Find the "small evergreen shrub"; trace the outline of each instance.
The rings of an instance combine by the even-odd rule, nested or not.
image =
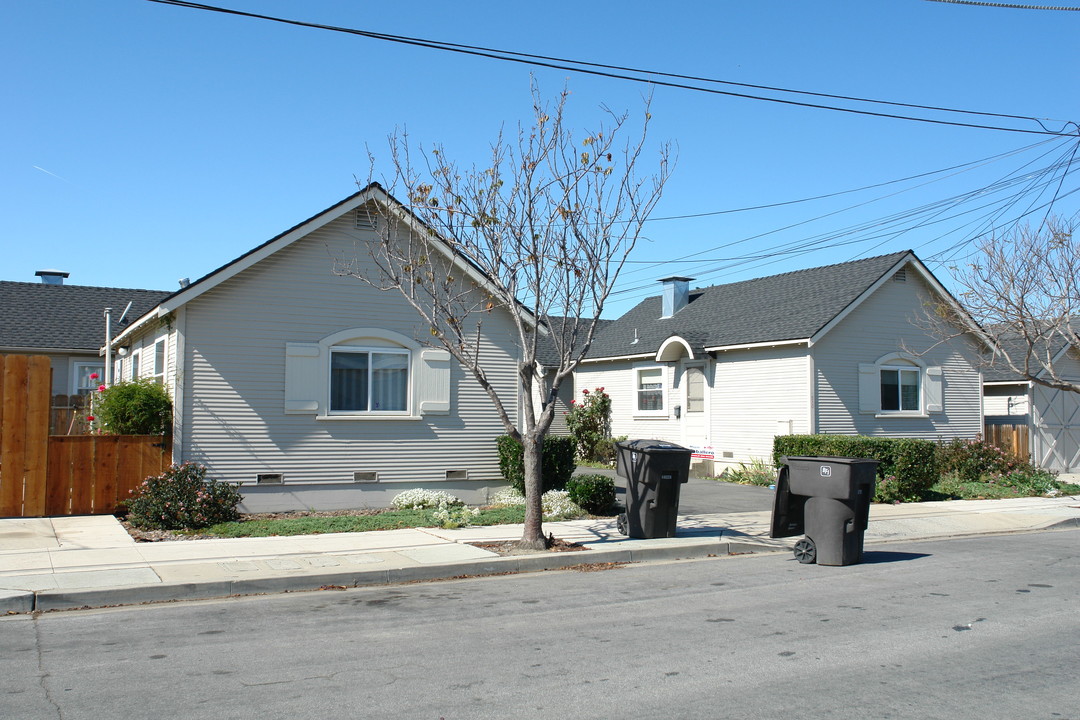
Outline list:
[[[194,463],[185,463],[181,465],[174,465],[159,476],[146,478],[139,487],[132,491],[133,497],[124,502],[128,510],[128,521],[139,528],[168,530],[199,529],[223,522],[233,521],[239,518],[237,507],[243,496],[230,484],[204,478],[208,469]]]
[[[391,501],[392,506],[399,509],[416,509],[437,508],[441,505],[450,506],[460,506],[464,504],[459,498],[445,492],[417,488],[408,490],[398,494]]]
[[[957,475],[962,481],[977,482],[985,475],[1006,475],[1025,466],[1014,455],[978,437],[973,440],[955,439],[948,443],[940,446],[938,450],[938,460],[942,473]]]
[[[172,402],[167,390],[151,379],[141,379],[136,381],[118,383],[96,393],[93,402],[93,413],[91,417],[95,428],[105,434],[120,435],[162,435],[171,433]]]
[[[595,445],[595,461],[615,467],[617,450],[616,443],[627,441],[628,436],[622,436],[605,438]]]
[[[576,442],[570,437],[549,435],[544,438],[542,449],[542,493],[551,490],[563,490],[576,468],[575,457]],[[520,442],[507,435],[497,438],[500,471],[505,479],[520,492],[524,494],[524,467],[523,448]]]
[[[874,501],[879,502],[914,502],[922,499],[939,478],[936,443],[926,440],[903,438],[884,438],[860,436],[827,435],[787,435],[774,438],[773,462],[779,467],[783,456],[813,456],[867,458],[879,461],[876,471],[878,481]]]
[[[590,514],[597,515],[604,513],[614,504],[616,497],[615,482],[607,476],[596,474],[573,476],[566,485],[570,500]]]

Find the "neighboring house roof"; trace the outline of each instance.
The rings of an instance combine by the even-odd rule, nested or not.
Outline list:
[[[130,323],[157,305],[169,292],[154,290],[0,281],[0,351],[18,351],[97,352],[105,343],[104,308],[112,307],[111,333],[116,336]],[[120,325],[118,321],[129,301],[133,304],[125,318],[125,325]]]
[[[654,355],[669,338],[680,338],[696,354],[707,349],[812,340],[867,295],[874,286],[910,262],[940,292],[948,297],[947,292],[910,250],[875,257],[689,291],[689,303],[669,318],[662,318],[662,296],[649,297],[599,332],[588,354],[589,359]]]
[[[562,330],[563,323],[567,321],[573,321],[574,317],[556,316],[549,316],[547,324],[549,332],[540,336],[537,346],[537,362],[546,367],[555,367],[559,365],[560,359],[558,351],[551,337]],[[604,319],[598,319],[594,336],[594,341],[604,329],[616,321]],[[580,332],[584,334],[587,330],[590,318],[581,318]],[[584,337],[579,336],[578,343],[584,342]],[[568,325],[566,330],[570,330],[572,326]]]
[[[1028,383],[1028,378],[1012,371],[1006,362],[995,358],[982,368],[983,378],[983,383]],[[1015,362],[1022,360],[1023,356],[1029,349],[1028,342],[1022,339],[1013,331],[1002,332],[995,326],[990,326],[988,332]],[[1056,335],[1050,342],[1049,355],[1055,364],[1063,356],[1068,349],[1068,344],[1065,339]],[[1046,370],[1035,360],[1034,375],[1048,374]],[[1039,350],[1040,355],[1047,352],[1046,344],[1041,344]]]

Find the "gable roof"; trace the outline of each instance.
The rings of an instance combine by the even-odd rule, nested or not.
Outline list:
[[[599,333],[588,355],[589,359],[646,356],[654,356],[668,338],[680,338],[697,354],[707,349],[810,341],[853,308],[878,284],[910,262],[937,289],[947,296],[947,292],[910,250],[886,255],[744,281],[692,290],[689,303],[669,318],[662,318],[662,296],[648,297]]]
[[[400,213],[400,217],[413,228],[438,241],[434,243],[453,262],[457,263],[480,286],[489,285],[489,281],[476,266],[445,242],[404,205],[390,194],[378,182],[371,182],[364,188],[322,211],[246,252],[233,260],[201,277],[183,288],[169,294],[124,331],[126,335],[146,323],[153,317],[161,317],[168,314],[254,265],[347,213],[373,201]],[[526,315],[531,317],[532,313],[525,308]]]
[[[0,351],[55,351],[96,352],[105,344],[104,309],[111,306],[111,333],[117,336],[129,323],[155,307],[170,292],[152,290],[5,281],[0,281]],[[133,304],[122,327],[118,321],[129,301]]]
[[[554,339],[555,335],[561,333],[565,327],[568,332],[573,328],[574,318],[570,316],[549,316],[546,325],[549,334],[539,336],[537,346],[536,359],[541,365],[549,367],[557,367],[561,361]],[[604,329],[615,321],[604,319],[597,319],[594,340]],[[580,330],[583,334],[592,318],[580,318]],[[579,348],[585,338],[579,337],[576,344]]]

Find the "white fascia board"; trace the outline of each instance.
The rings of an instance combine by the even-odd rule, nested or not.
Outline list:
[[[789,345],[808,345],[812,343],[810,338],[779,341],[772,341],[755,343],[724,346],[708,347],[704,348],[706,352],[724,352],[734,350],[740,350]]]
[[[581,361],[582,364],[589,363],[610,362],[627,360],[648,359],[655,359],[655,353],[645,353],[643,354],[620,356],[614,356],[598,358],[586,358]]]
[[[92,356],[96,351],[84,348],[46,348],[15,346],[0,346],[0,353],[35,355],[83,355]],[[101,355],[101,348],[98,348],[98,354]]]
[[[158,319],[167,314],[159,305],[138,318],[117,336],[112,339],[112,346],[115,347],[122,345],[124,340],[126,340],[143,328],[152,320]]]

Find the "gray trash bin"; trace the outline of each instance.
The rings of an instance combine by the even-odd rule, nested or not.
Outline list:
[[[800,562],[827,565],[848,565],[858,563],[862,558],[864,538],[868,523],[869,508],[874,494],[878,461],[870,459],[834,457],[787,457],[778,475],[770,536],[774,538],[787,537],[804,534],[805,538],[795,544],[795,556]]]
[[[681,485],[688,480],[692,449],[658,440],[640,439],[617,443],[617,474],[626,479],[626,513],[618,517],[619,532],[635,538],[675,537],[678,506]]]

